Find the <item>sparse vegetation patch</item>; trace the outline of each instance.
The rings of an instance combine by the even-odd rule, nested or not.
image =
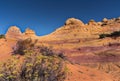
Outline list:
[[[25,40],[21,40],[17,42],[13,52],[13,54],[12,58],[5,62],[0,65],[0,81],[64,81],[64,80],[66,77],[66,65],[64,57],[62,53],[57,54],[50,49],[44,46],[38,46],[34,45],[38,42],[36,40],[34,41],[31,39],[27,39]],[[23,58],[24,57],[21,64],[19,64],[19,61],[21,61],[17,58],[19,53],[20,56],[21,54]]]

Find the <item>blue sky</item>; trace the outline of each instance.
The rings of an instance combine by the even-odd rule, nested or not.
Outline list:
[[[120,0],[0,0],[0,34],[5,34],[5,33],[10,26],[15,25],[19,27],[22,31],[22,32],[28,27],[36,31],[36,34],[40,36],[48,34],[52,32],[56,29],[63,25],[67,18],[73,17],[77,18],[81,20],[85,23],[87,23],[90,19],[94,19],[96,21],[101,21],[104,17],[109,18],[115,18],[120,16]]]

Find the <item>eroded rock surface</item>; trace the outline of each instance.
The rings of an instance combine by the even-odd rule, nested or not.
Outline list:
[[[6,38],[9,39],[20,39],[22,36],[22,34],[20,30],[17,26],[11,26],[8,30],[6,34]]]

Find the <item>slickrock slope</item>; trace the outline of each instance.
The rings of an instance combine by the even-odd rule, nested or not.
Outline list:
[[[111,33],[111,32],[120,30],[120,20],[119,18],[113,19],[103,19],[102,22],[96,22],[93,20],[91,20],[87,23],[89,24],[84,24],[83,22],[79,20],[74,18],[72,18],[68,19],[65,23],[65,25],[61,27],[54,32],[49,35],[45,36],[42,38],[40,39],[45,40],[46,40],[50,38],[53,38],[49,40],[65,40],[74,38],[75,39],[79,39],[83,38],[81,39],[86,39],[90,38],[90,39],[94,38],[98,38],[99,36],[99,34],[106,33]]]
[[[120,60],[120,37],[117,37],[116,39],[108,37],[109,38],[99,39],[99,35],[104,33],[105,34],[109,34],[115,31],[120,31],[120,18],[107,19],[105,18],[100,22],[96,22],[93,20],[91,20],[86,24],[79,20],[74,18],[71,18],[66,21],[64,26],[61,27],[54,32],[48,35],[41,37],[40,38],[40,43],[42,43],[44,45],[51,47],[55,50],[59,52],[63,52],[67,57],[68,59],[74,63],[76,63],[87,66],[88,67],[94,68],[111,75],[116,79],[118,79],[114,81],[119,81],[120,79],[119,74],[120,76],[120,66],[119,68],[120,62],[119,64]]]
[[[67,64],[67,66],[68,68],[69,66],[68,71],[69,69],[68,76],[65,81],[114,81],[115,79],[110,75],[109,75],[106,73],[95,70],[97,69],[92,69],[88,67],[84,66],[81,66],[76,64],[72,65],[73,64]]]
[[[59,45],[63,46],[60,48],[70,48],[68,47],[74,48],[80,46],[78,47],[91,46],[101,46],[106,45],[113,42],[118,42],[119,40],[120,39],[116,40],[108,38],[104,39],[99,39],[99,35],[105,33],[103,34],[108,34],[113,32],[115,31],[119,31],[120,29],[120,18],[107,19],[105,18],[100,22],[95,22],[94,20],[90,20],[87,24],[85,24],[81,21],[77,19],[73,18],[71,18],[69,19],[65,22],[65,25],[57,29],[52,33],[50,34],[39,38],[41,42],[46,42],[52,45],[56,45],[56,49],[57,47],[57,46],[59,47],[58,48],[61,46],[58,46]]]

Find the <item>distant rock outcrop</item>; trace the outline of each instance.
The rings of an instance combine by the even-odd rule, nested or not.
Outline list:
[[[73,18],[69,18],[65,23],[65,25],[77,25],[84,26],[84,24],[81,20]]]
[[[29,28],[27,28],[23,34],[23,38],[26,39],[26,38],[30,38],[34,39],[35,38],[36,40],[37,37],[34,30],[33,30]]]
[[[109,19],[105,18],[101,21],[103,22],[107,22],[108,20]]]
[[[32,29],[28,28],[27,28],[24,33],[26,36],[35,36],[36,35],[34,31]]]
[[[8,39],[16,39],[14,40],[19,39],[33,38],[33,39],[37,37],[34,31],[29,28],[26,29],[24,33],[21,32],[19,28],[15,26],[11,26],[8,30],[5,36],[7,40]]]
[[[101,28],[102,30],[101,24],[103,23],[98,22],[100,23],[98,23],[93,20],[91,20],[88,24],[84,24],[81,20],[73,18],[70,18],[66,20],[65,25],[57,29],[56,31],[46,37],[49,38],[51,35],[54,41],[55,39],[58,40],[65,40],[66,39],[67,40],[72,38],[83,39],[94,38],[98,38],[98,34],[102,31]]]
[[[88,25],[98,25],[97,22],[95,22],[92,18],[88,23]]]
[[[11,26],[8,30],[6,34],[6,39],[20,39],[22,36],[22,34],[20,30],[17,26]]]
[[[111,19],[104,18],[101,22],[97,22],[92,19],[93,20],[91,20],[86,24],[84,24],[81,20],[74,18],[70,18],[66,20],[65,24],[61,27],[57,29],[52,33],[48,35],[44,36],[43,35],[44,40],[48,40],[50,37],[50,40],[67,40],[72,38],[76,39],[74,38],[81,39],[86,39],[99,38],[99,35],[103,33],[109,33],[120,30],[120,17]],[[6,38],[18,38],[16,39],[21,38],[33,38],[37,39],[35,38],[39,36],[36,36],[36,35],[34,31],[28,28],[26,29],[24,33],[21,33],[20,29],[18,27],[14,26],[13,26],[9,28],[7,33],[6,34]]]
[[[67,19],[64,25],[57,29],[53,32],[52,33],[45,36],[40,37],[40,40],[43,41],[60,41],[71,42],[75,41],[82,42],[86,41],[86,40],[99,39],[100,34],[107,34],[111,33],[115,31],[119,31],[120,29],[120,19],[119,17],[117,18],[109,19],[105,18],[101,21],[99,22],[93,21],[95,20],[90,20],[89,22],[85,24],[80,20],[75,18],[71,18]]]

